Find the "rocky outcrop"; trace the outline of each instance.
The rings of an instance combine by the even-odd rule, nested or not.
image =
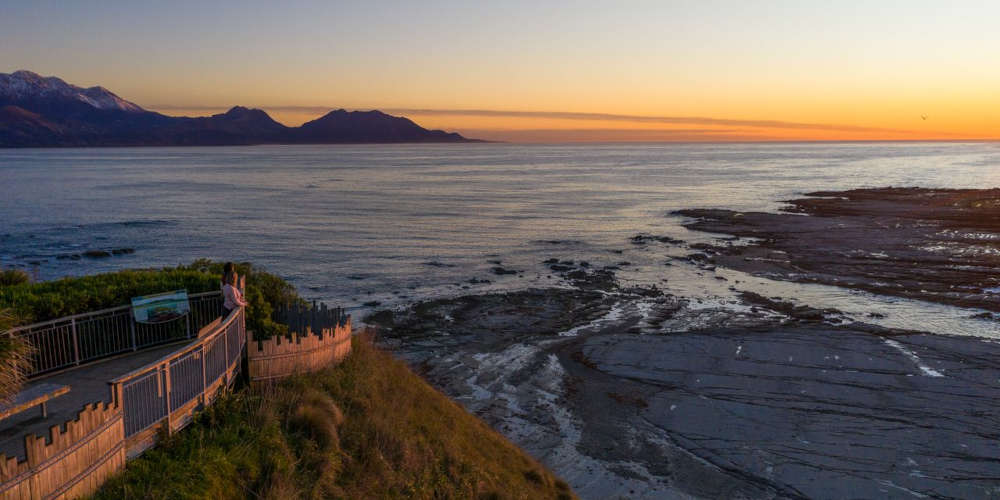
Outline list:
[[[712,247],[702,258],[710,265],[718,265],[770,278],[801,282],[811,282],[954,305],[1000,311],[1000,295],[993,291],[1000,283],[1000,190],[938,190],[911,188],[883,188],[836,192],[816,192],[813,197],[790,201],[785,213],[738,212],[718,209],[683,210],[676,213],[696,219],[687,225],[688,229],[748,238],[751,244]]]

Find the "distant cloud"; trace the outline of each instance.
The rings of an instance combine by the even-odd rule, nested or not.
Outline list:
[[[908,133],[912,131],[848,125],[794,122],[771,120],[754,120],[683,116],[656,116],[596,113],[494,110],[474,109],[415,109],[397,108],[383,111],[399,114],[433,115],[442,116],[478,116],[576,120],[589,121],[610,121],[636,123],[677,124],[724,126],[780,129],[867,132],[883,132]]]
[[[710,140],[714,141],[775,140],[787,139],[791,136],[811,138],[817,131],[855,138],[898,139],[935,137],[939,139],[956,138],[956,134],[951,133],[884,128],[842,124],[801,122],[775,120],[738,119],[697,116],[656,116],[623,114],[544,111],[468,109],[379,108],[383,112],[415,119],[420,116],[455,117],[517,118],[525,120],[525,127],[515,129],[483,126],[472,129],[459,126],[445,127],[471,137],[511,141],[656,141],[660,140],[689,141]],[[688,125],[684,129],[670,128],[638,129],[633,127],[613,128],[532,128],[529,121],[534,119],[553,119],[570,121],[633,124]],[[297,124],[323,115],[341,107],[333,106],[287,106],[258,106],[268,112],[283,115]],[[161,104],[145,106],[149,109],[172,114],[204,115],[226,111],[230,106],[189,106]],[[348,108],[362,111],[375,108]]]
[[[462,128],[458,131],[468,137],[497,141],[518,142],[691,142],[737,142],[779,140],[780,138],[764,135],[751,131],[735,129],[572,129],[515,129],[507,130]]]
[[[402,115],[443,116],[469,116],[538,119],[550,119],[655,124],[676,124],[762,128],[796,130],[814,130],[829,131],[910,133],[914,131],[850,125],[797,122],[774,120],[735,119],[691,116],[657,116],[599,113],[473,109],[384,108],[378,108],[387,113]],[[339,108],[328,106],[259,106],[263,109],[278,112],[315,113],[318,116]],[[202,106],[150,105],[150,109],[165,111],[171,110],[217,112],[229,108],[224,106]]]

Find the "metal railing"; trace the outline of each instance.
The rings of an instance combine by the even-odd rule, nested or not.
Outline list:
[[[123,306],[74,315],[11,329],[9,334],[20,336],[33,346],[31,377],[140,349],[192,337],[202,328],[218,317],[222,301],[221,291],[193,294],[189,296],[190,313],[183,320],[157,324],[138,323],[134,321],[131,306]]]
[[[230,371],[238,369],[246,342],[245,311],[242,307],[235,310],[221,323],[194,343],[163,358],[109,382],[113,397],[123,409],[125,437],[129,438],[166,420],[169,426],[172,414],[192,401],[205,396],[207,390],[220,380],[225,379]],[[203,399],[202,404],[209,403]],[[227,384],[232,380],[226,379]]]

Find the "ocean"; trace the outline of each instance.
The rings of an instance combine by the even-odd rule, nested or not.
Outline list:
[[[634,265],[618,274],[623,283],[658,283],[677,294],[726,301],[724,287],[681,266],[662,266],[665,255],[629,243],[630,237],[643,232],[697,242],[713,238],[686,230],[672,210],[713,206],[744,211],[776,211],[784,201],[811,191],[883,186],[980,187],[1000,185],[1000,143],[784,143],[780,144],[627,144],[539,145],[503,144],[294,146],[0,150],[0,266],[24,268],[41,280],[130,268],[172,266],[203,258],[252,262],[288,279],[308,298],[346,307],[360,317],[366,310],[430,298],[492,290],[561,285],[541,261],[552,258],[588,261],[596,266],[628,261]],[[994,336],[988,322],[968,320],[969,313],[958,308],[878,297],[817,285],[797,285],[757,279],[751,285],[768,294],[790,294],[814,306],[832,306],[860,314],[869,309],[894,309],[889,326],[920,326],[925,330],[962,328],[974,335]],[[103,258],[75,258],[87,250],[134,249],[134,253]],[[518,273],[497,275],[497,266]]]
[[[425,379],[551,468],[583,498],[799,497],[840,498],[981,497],[996,491],[994,421],[998,374],[996,316],[972,309],[819,284],[780,281],[686,258],[703,243],[746,244],[744,239],[687,230],[675,209],[716,207],[744,211],[778,211],[786,201],[814,191],[889,186],[976,188],[1000,186],[1000,143],[805,143],[801,144],[699,144],[288,146],[0,151],[0,265],[27,270],[42,280],[121,269],[172,266],[203,258],[253,262],[291,281],[303,296],[347,308],[358,323],[369,311],[443,297],[412,314],[402,307],[378,341],[417,369]],[[584,290],[550,268],[553,259],[581,268],[614,270],[616,285]],[[802,322],[777,311],[804,306],[838,311]],[[652,235],[666,241],[636,245],[636,235]],[[98,258],[85,255],[89,250],[117,253]],[[754,306],[772,299],[791,306]]]

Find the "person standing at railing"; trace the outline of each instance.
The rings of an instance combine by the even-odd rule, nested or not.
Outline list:
[[[239,307],[246,306],[247,304],[243,297],[241,292],[237,286],[238,280],[238,276],[231,262],[227,262],[224,266],[224,272],[222,282],[222,288],[223,300],[221,312],[223,322],[235,308]]]

